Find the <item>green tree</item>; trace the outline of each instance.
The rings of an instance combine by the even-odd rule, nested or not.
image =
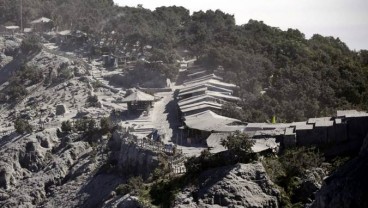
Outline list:
[[[221,140],[221,145],[228,149],[229,152],[233,159],[237,160],[241,160],[248,159],[250,153],[252,153],[252,147],[255,143],[255,141],[250,139],[248,135],[245,134],[238,131],[236,131],[236,132],[230,135],[225,139]]]

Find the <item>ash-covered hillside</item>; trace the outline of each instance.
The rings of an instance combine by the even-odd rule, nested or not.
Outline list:
[[[153,11],[141,7],[119,7],[110,0],[23,1],[22,18],[14,11],[19,9],[19,1],[3,0],[0,6],[0,207],[317,207],[366,207],[365,174],[368,114],[362,111],[368,110],[368,50],[351,51],[340,38],[315,35],[309,39],[298,29],[283,30],[252,20],[243,25],[236,25],[234,17],[219,10],[191,13],[183,7],[160,7]]]

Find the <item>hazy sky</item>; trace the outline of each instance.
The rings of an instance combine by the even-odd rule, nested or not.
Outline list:
[[[188,9],[192,12],[195,11],[212,9],[213,10],[219,9],[234,16],[238,25],[247,23],[249,19],[260,20],[271,26],[278,27],[284,30],[288,28],[294,28],[298,29],[305,34],[307,38],[317,33],[326,36],[331,36],[338,37],[349,46],[350,49],[368,49],[368,0],[114,0],[119,6],[136,6],[141,3],[143,7],[153,10],[157,7],[164,6],[182,6]]]

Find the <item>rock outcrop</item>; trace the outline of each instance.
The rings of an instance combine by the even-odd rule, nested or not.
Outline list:
[[[41,204],[48,196],[52,195],[52,188],[50,187],[61,185],[68,180],[67,176],[73,172],[73,168],[85,155],[89,153],[92,149],[88,143],[81,141],[76,141],[77,138],[71,139],[74,141],[64,147],[58,148],[61,144],[57,139],[55,132],[41,132],[36,134],[25,136],[21,136],[13,135],[9,138],[9,142],[1,152],[2,156],[0,160],[0,207],[34,207]]]
[[[179,208],[190,207],[233,207],[272,208],[279,207],[279,191],[273,187],[273,184],[268,177],[264,168],[260,162],[250,164],[239,164],[232,166],[228,166],[209,170],[201,174],[199,178],[199,187],[193,187],[184,189],[178,196],[175,202],[175,207]]]
[[[309,207],[312,208],[342,208],[349,207],[360,208],[364,208],[368,207],[368,181],[367,177],[368,173],[368,135],[365,140],[361,150],[359,156],[353,159],[339,169],[324,181],[322,188],[316,193],[315,200]]]
[[[158,158],[156,153],[150,150],[141,148],[133,143],[123,143],[121,146],[118,162],[119,169],[122,174],[126,176],[132,176],[130,175],[138,176],[142,176],[143,179],[147,179],[150,175],[155,169],[158,165]]]

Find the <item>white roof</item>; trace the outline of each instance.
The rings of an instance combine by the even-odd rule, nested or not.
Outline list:
[[[18,26],[5,26],[6,29],[13,30],[21,28]]]
[[[199,101],[201,102],[192,103],[187,105],[183,105],[182,104],[181,109],[185,110],[184,109],[195,107],[195,106],[204,105],[204,104],[207,105],[215,106],[221,108],[222,104],[217,103],[213,102],[205,101]]]
[[[233,93],[233,90],[225,88],[210,84],[211,83],[199,83],[201,84],[194,85],[190,85],[181,89],[180,92],[184,92],[199,88],[207,87],[210,88],[218,89],[218,90],[230,93]]]
[[[209,110],[196,114],[188,116],[185,116],[185,122],[186,126],[192,129],[203,130],[201,131],[228,132],[233,132],[237,130],[243,130],[245,126],[230,126],[230,124],[236,122],[240,122],[239,120],[222,116],[219,115]]]
[[[199,102],[201,103],[197,103],[186,106],[180,109],[183,113],[187,113],[192,111],[204,109],[208,109],[208,108],[220,110],[222,109],[222,105],[220,104],[213,103],[209,102]]]
[[[204,92],[208,90],[208,88],[207,87],[203,87],[201,88],[192,90],[184,92],[180,92],[179,95],[180,96],[181,96],[194,93],[199,92]]]
[[[24,28],[24,32],[27,33],[32,32],[33,28]]]
[[[276,143],[276,139],[274,138],[264,138],[260,139],[254,139],[255,143],[252,147],[253,152],[261,152],[270,149],[274,149],[278,147],[279,145],[280,144]]]
[[[296,125],[296,131],[301,130],[311,130],[315,127],[313,125],[309,124],[306,124],[302,125]]]
[[[368,115],[368,113],[362,111],[352,110],[338,110],[337,113],[337,117],[367,117]]]
[[[199,77],[195,78],[191,78],[184,80],[184,83],[197,82],[198,82],[211,79],[223,80],[223,78],[218,76],[214,74],[209,74],[211,75],[206,75]]]
[[[201,74],[203,74],[207,72],[206,70],[202,70],[204,71],[200,71],[192,73],[187,75],[188,77],[195,76]]]
[[[289,127],[285,129],[285,133],[283,134],[288,135],[295,135],[295,128],[293,127]]]
[[[202,100],[219,100],[223,101],[222,99],[218,99],[212,96],[205,94],[201,94],[203,95],[199,95],[195,96],[180,100],[178,103],[179,106],[181,107],[185,105],[187,105],[193,103],[200,102]]]
[[[221,140],[225,139],[231,134],[229,133],[213,133],[206,139],[207,145],[210,148],[210,152],[213,153],[217,153],[219,152],[226,151],[226,149],[225,147],[221,145]]]
[[[332,118],[330,117],[322,117],[318,118],[309,118],[307,123],[310,124],[314,124],[318,122],[327,121],[331,121]]]
[[[324,120],[320,120],[322,121],[318,121],[315,123],[315,127],[330,127],[334,125],[334,121]]]
[[[211,91],[207,91],[206,94],[209,95],[210,95],[217,98],[221,98],[227,100],[237,101],[242,100],[238,97],[232,96],[233,95],[228,95],[218,92]]]
[[[58,34],[63,36],[68,35],[72,34],[71,33],[71,31],[69,30],[66,30],[58,32]]]
[[[199,81],[187,82],[183,84],[186,86],[195,86],[199,85],[208,84],[220,86],[224,88],[234,88],[238,87],[234,84],[223,82],[219,80],[211,78],[212,79],[208,79]]]
[[[123,103],[137,101],[152,101],[154,100],[154,96],[148,94],[137,90],[137,91],[134,92],[128,96],[122,99],[122,101]]]
[[[35,20],[30,23],[32,24],[47,23],[52,22],[52,20],[48,18],[44,17],[42,17],[40,18]]]

